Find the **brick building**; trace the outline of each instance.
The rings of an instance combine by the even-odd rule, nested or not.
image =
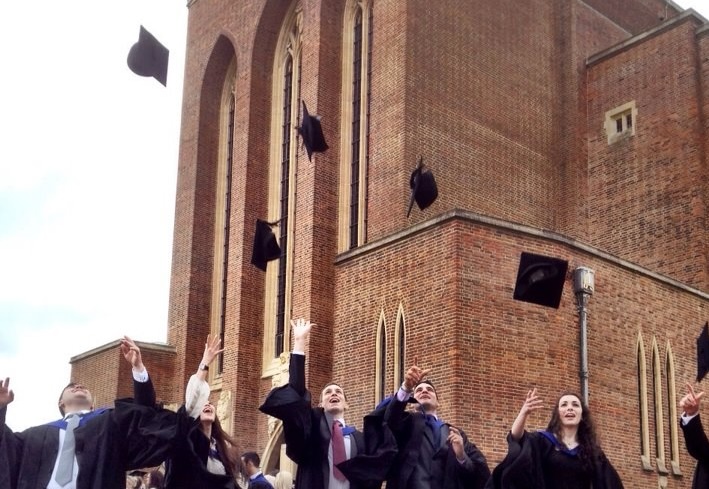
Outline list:
[[[589,398],[605,451],[629,488],[690,488],[693,465],[677,427],[677,399],[695,375],[695,338],[709,317],[708,178],[706,151],[709,134],[709,23],[695,12],[662,0],[426,0],[252,1],[190,0],[167,346],[144,344],[163,401],[180,403],[185,382],[198,365],[207,333],[222,334],[227,352],[210,375],[220,415],[246,448],[261,452],[265,470],[284,464],[280,426],[256,410],[270,388],[286,381],[290,318],[308,317],[317,323],[307,353],[308,383],[316,394],[330,378],[344,384],[352,407],[347,419],[361,426],[361,417],[400,383],[403,370],[415,358],[433,373],[446,419],[463,427],[494,467],[505,455],[505,436],[530,387],[535,385],[550,406],[564,389],[580,390],[580,323],[570,277],[557,310],[511,299],[522,250],[569,260],[569,268],[587,267],[595,270],[595,292],[589,303],[587,354]],[[410,175],[420,155],[434,172],[440,193],[433,205],[406,218]],[[264,272],[250,264],[255,219],[274,220],[283,255]],[[321,116],[329,150],[308,160],[297,133],[302,101]],[[116,369],[115,348],[92,351],[73,359],[74,371]],[[532,417],[529,429],[545,427],[548,412]],[[106,396],[126,388],[109,387]]]

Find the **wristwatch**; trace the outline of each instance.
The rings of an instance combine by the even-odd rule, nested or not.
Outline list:
[[[209,369],[208,365],[204,363],[200,363],[199,368],[199,370],[208,371]]]

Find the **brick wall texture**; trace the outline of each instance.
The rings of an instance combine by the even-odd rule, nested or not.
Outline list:
[[[677,471],[664,472],[655,459],[665,457],[668,469],[673,455],[670,410],[695,376],[695,339],[709,315],[708,200],[709,28],[701,16],[661,0],[373,0],[365,245],[337,254],[338,204],[342,132],[350,127],[342,118],[343,25],[351,0],[302,0],[301,95],[311,112],[321,114],[329,150],[308,161],[301,148],[297,162],[291,317],[308,317],[316,323],[307,353],[307,378],[316,399],[323,384],[333,379],[345,387],[351,405],[347,420],[358,425],[375,403],[375,343],[380,314],[386,319],[386,391],[393,391],[395,328],[400,310],[405,322],[405,364],[417,357],[436,382],[445,419],[462,427],[495,466],[506,454],[505,437],[530,387],[536,386],[550,408],[560,392],[579,389],[579,325],[571,278],[567,279],[558,310],[511,299],[521,251],[568,259],[570,271],[581,265],[595,270],[596,290],[589,303],[588,342],[590,406],[606,453],[629,488],[689,488],[695,463],[687,453],[680,433]],[[262,374],[265,275],[250,264],[254,220],[267,214],[273,69],[277,41],[292,1],[191,0],[189,14],[167,343],[174,350],[151,352],[150,366],[164,401],[180,403],[185,382],[198,364],[210,323],[214,264],[215,212],[221,95],[229,65],[235,63],[234,93],[236,97],[224,373],[215,401],[224,390],[233,393],[232,430],[244,448],[266,454],[265,468],[277,465],[279,439],[270,435],[268,419],[256,410],[275,380]],[[113,349],[75,360],[72,377],[90,376],[100,399],[125,394],[123,360]],[[406,218],[410,173],[421,155],[436,176],[440,195],[433,205]],[[607,111],[632,102],[635,108],[634,134],[609,144],[604,124]],[[650,467],[642,468],[639,384],[646,381],[650,397],[654,379],[663,387],[657,402],[648,397]],[[530,418],[529,429],[546,427],[547,411]],[[664,433],[664,446],[657,446],[658,432]]]

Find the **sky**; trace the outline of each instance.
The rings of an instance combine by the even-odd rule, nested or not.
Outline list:
[[[92,0],[24,0],[4,3],[0,23],[0,62],[3,68],[0,78],[0,378],[10,377],[15,400],[8,408],[7,425],[16,431],[58,418],[58,393],[70,378],[69,358],[127,335],[142,342],[166,342],[166,335],[187,17],[186,0],[123,0],[118,3]],[[126,56],[137,39],[141,24],[170,50],[167,88],[151,78],[136,76],[127,67]],[[680,0],[679,6],[693,8],[709,20],[709,0]]]
[[[139,341],[166,342],[166,335],[187,17],[186,0],[123,0],[119,2],[88,0],[25,0],[4,3],[0,23],[0,203],[0,378],[8,377],[16,399],[8,408],[7,425],[16,431],[58,418],[57,398],[70,377],[69,358],[127,335]],[[137,76],[127,67],[126,56],[138,37],[141,24],[170,50],[167,88],[152,78]]]

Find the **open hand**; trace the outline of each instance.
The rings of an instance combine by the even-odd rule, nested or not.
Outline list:
[[[465,456],[464,445],[464,441],[462,435],[458,429],[452,426],[449,426],[449,435],[447,439],[448,444],[451,446],[456,455],[456,458],[460,461],[464,460]]]
[[[407,392],[412,392],[418,384],[422,382],[428,374],[430,372],[427,370],[423,370],[417,365],[418,361],[417,357],[414,357],[414,364],[408,368],[404,376],[403,387]]]
[[[690,383],[686,383],[687,390],[687,394],[681,398],[679,405],[683,411],[685,415],[690,416],[697,414],[699,407],[701,399],[705,393],[703,392],[695,393]]]
[[[521,409],[520,414],[524,414],[525,416],[536,410],[543,408],[543,401],[538,397],[536,391],[536,387],[528,392],[527,396],[523,405]]]
[[[121,342],[120,349],[125,358],[132,366],[132,368],[141,373],[144,369],[144,366],[142,360],[140,349],[132,339],[125,335]]]
[[[207,338],[203,355],[202,360],[202,364],[209,366],[216,356],[224,351],[224,349],[220,348],[221,344],[221,340],[219,335],[213,335],[209,334]]]
[[[0,379],[0,409],[5,407],[14,400],[14,395],[13,391],[9,389],[10,379],[11,378],[7,377],[4,382]]]

